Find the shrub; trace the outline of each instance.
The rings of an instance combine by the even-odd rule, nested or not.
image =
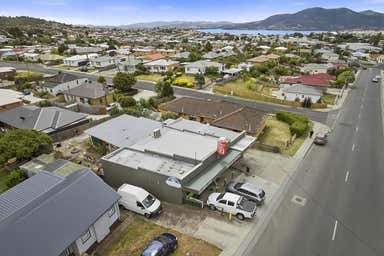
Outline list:
[[[178,117],[178,115],[174,113],[168,112],[163,113],[161,115],[161,119],[164,121],[168,119],[177,119]]]
[[[299,137],[307,134],[307,133],[309,129],[309,122],[308,118],[302,115],[296,114],[289,112],[285,112],[281,111],[276,113],[276,118],[281,121],[286,123],[289,124],[290,131],[292,135],[295,134]]]
[[[305,135],[307,135],[306,134],[308,130],[308,124],[303,122],[297,121],[296,121],[290,125],[290,131],[293,136],[294,133],[298,137]]]
[[[134,106],[136,105],[136,101],[133,97],[129,96],[120,96],[118,99],[119,104],[120,102],[121,107],[125,108]]]
[[[302,122],[307,123],[309,122],[308,118],[302,115],[296,114],[289,112],[288,112],[281,111],[276,113],[276,118],[279,120],[289,124],[290,125],[291,125],[295,122],[298,121]]]
[[[7,178],[6,185],[8,189],[9,189],[15,186],[23,181],[27,178],[26,174],[21,170],[15,170],[11,172]]]
[[[177,78],[173,83],[174,85],[184,87],[192,88],[194,86],[192,82],[189,79],[185,78],[180,77],[182,78]]]

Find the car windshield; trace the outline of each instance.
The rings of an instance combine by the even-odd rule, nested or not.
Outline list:
[[[234,188],[238,190],[239,189],[242,187],[243,183],[236,183],[234,186]]]
[[[224,194],[225,193],[220,193],[222,194],[219,194],[216,200],[219,200],[223,198]]]
[[[142,201],[144,202],[142,202],[145,207],[145,208],[149,208],[155,201],[157,199],[150,194]]]

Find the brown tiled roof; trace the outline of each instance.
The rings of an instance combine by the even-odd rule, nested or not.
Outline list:
[[[183,97],[184,98],[179,98],[172,101],[161,106],[160,109],[166,111],[176,113],[182,113],[198,117],[205,117],[209,118],[216,119],[223,116],[238,110],[241,106],[237,104],[224,101],[216,101],[199,99],[195,98]]]
[[[211,125],[231,130],[238,131],[245,131],[249,133],[257,135],[261,132],[264,127],[266,120],[267,116],[267,112],[257,110],[252,108],[244,107],[236,111],[226,115],[212,122]]]
[[[264,127],[267,116],[267,112],[262,111],[252,108],[242,106],[238,104],[225,101],[216,101],[193,98],[183,97],[174,100],[159,107],[161,110],[181,114],[185,114],[197,117],[207,117],[215,120],[210,125],[236,131],[245,131],[254,135],[258,135]]]

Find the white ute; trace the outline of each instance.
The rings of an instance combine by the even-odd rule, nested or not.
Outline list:
[[[256,203],[249,200],[242,196],[227,192],[225,193],[213,193],[209,195],[207,202],[208,207],[213,210],[217,210],[230,213],[236,216],[238,219],[243,220],[246,218],[254,218],[256,211]]]
[[[132,211],[137,213],[143,215],[148,218],[155,216],[161,213],[162,209],[161,202],[155,197],[142,188],[128,184],[124,184],[118,188],[117,192],[121,197],[118,203],[125,208]]]

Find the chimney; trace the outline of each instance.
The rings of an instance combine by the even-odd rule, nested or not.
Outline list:
[[[154,130],[153,131],[153,138],[160,138],[161,137],[161,133],[160,129],[156,129]]]

